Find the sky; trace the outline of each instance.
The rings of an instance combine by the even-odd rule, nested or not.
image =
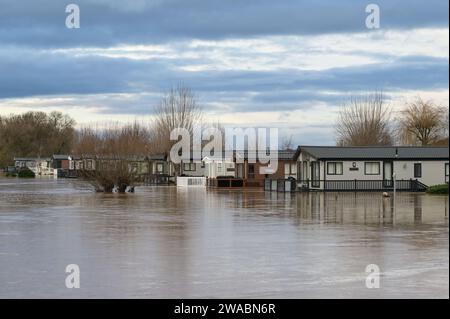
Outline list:
[[[149,121],[161,96],[172,87],[182,84],[192,89],[204,111],[206,120],[239,127],[278,127],[282,136],[292,135],[296,144],[334,145],[334,125],[339,108],[352,96],[382,91],[394,112],[418,96],[444,106],[449,103],[449,49],[448,0],[411,1],[305,0],[136,0],[132,1],[110,0],[0,0],[0,115],[16,114],[28,111],[62,111],[73,117],[79,126],[108,121]],[[380,28],[370,29],[366,27],[366,5],[376,3],[380,9]],[[66,5],[76,3],[80,9],[80,28],[66,28]]]

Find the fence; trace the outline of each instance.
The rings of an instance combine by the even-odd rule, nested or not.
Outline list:
[[[54,176],[56,176],[58,178],[78,178],[79,176],[79,172],[75,170],[61,169],[54,169]]]
[[[168,175],[169,174],[148,174],[143,176],[144,185],[148,186],[153,185],[169,185],[172,181],[173,183],[173,177]]]
[[[226,188],[241,188],[246,186],[245,181],[245,180],[237,178],[229,177],[224,177],[220,178],[208,178],[207,181],[207,187]]]
[[[176,180],[177,182],[177,186],[182,187],[206,187],[206,177],[182,177],[178,176]]]
[[[297,184],[301,185],[300,188],[304,190],[313,190],[336,191],[392,191],[395,183],[391,180],[319,180],[312,181],[310,180],[302,180]],[[396,191],[425,191],[429,187],[417,180],[409,179],[411,180],[396,180]]]
[[[297,186],[295,179],[265,179],[264,184],[264,190],[267,191],[288,192],[292,192],[296,190]]]

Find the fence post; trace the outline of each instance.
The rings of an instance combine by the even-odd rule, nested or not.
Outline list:
[[[396,177],[396,173],[393,173],[393,215],[392,217],[393,221],[393,225],[395,225],[396,207],[396,192],[397,184]]]

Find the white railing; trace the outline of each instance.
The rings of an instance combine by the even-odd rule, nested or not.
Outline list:
[[[177,177],[177,186],[182,187],[206,187],[206,177],[189,177],[185,176],[187,177]]]

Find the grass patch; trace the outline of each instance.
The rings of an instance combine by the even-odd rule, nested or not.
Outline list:
[[[432,186],[427,189],[427,193],[430,194],[439,194],[448,195],[449,193],[449,188],[448,184],[441,184],[443,185],[438,185]]]

